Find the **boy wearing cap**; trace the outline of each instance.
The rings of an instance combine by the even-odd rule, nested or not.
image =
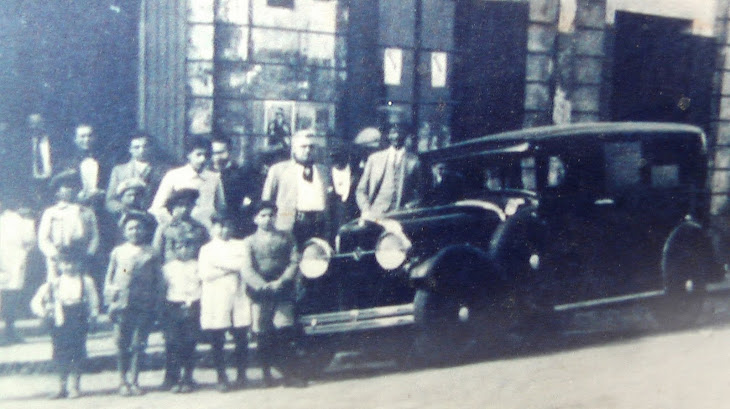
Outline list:
[[[96,253],[99,243],[99,235],[96,216],[92,210],[74,202],[79,185],[78,174],[74,171],[66,171],[52,178],[51,185],[56,197],[56,204],[46,209],[41,217],[38,229],[38,245],[42,253],[46,256],[47,266],[47,281],[57,276],[55,259],[61,247],[71,247],[83,249],[87,258],[91,258]]]
[[[277,207],[273,202],[261,202],[256,209],[254,220],[258,230],[242,242],[243,259],[242,278],[246,284],[248,293],[252,303],[252,317],[253,331],[258,335],[258,349],[264,376],[264,382],[269,387],[272,383],[271,367],[277,353],[282,357],[286,357],[290,362],[280,362],[287,365],[287,369],[293,369],[294,357],[289,349],[295,337],[294,320],[294,287],[299,257],[295,240],[292,234],[275,229]],[[297,386],[302,381],[291,371],[285,371],[286,382]]]
[[[139,388],[138,379],[141,363],[150,330],[154,322],[161,295],[162,280],[160,268],[159,255],[145,240],[151,222],[151,216],[141,212],[126,213],[120,224],[126,242],[112,249],[104,285],[104,297],[111,319],[114,324],[114,335],[118,349],[117,362],[120,379],[119,394],[123,396],[141,395],[143,391]]]
[[[198,268],[197,256],[199,248],[198,237],[190,233],[184,233],[175,241],[174,246],[175,259],[165,263],[162,269],[165,292],[165,299],[162,314],[162,321],[164,330],[167,361],[163,389],[169,386],[173,393],[188,393],[194,389],[193,371],[195,366],[195,350],[200,327],[200,307],[201,283]]]
[[[196,260],[200,247],[208,241],[208,233],[205,227],[196,220],[191,217],[191,211],[198,197],[198,191],[193,189],[183,189],[172,193],[166,203],[166,207],[172,218],[168,223],[158,226],[153,241],[153,246],[160,255],[165,265],[178,259],[178,247],[184,240],[187,247],[191,247]],[[172,353],[174,348],[166,348],[166,359],[165,378],[162,385],[162,389],[169,389],[178,383],[179,379],[175,378]],[[171,323],[165,321],[169,315],[165,315],[166,308],[163,312],[162,325],[164,327]]]
[[[125,242],[122,224],[128,214],[135,213],[141,213],[148,214],[142,202],[146,186],[144,180],[133,178],[127,179],[119,183],[116,188],[115,196],[119,207],[115,207],[115,211],[110,211],[119,229],[115,243]],[[146,227],[145,232],[147,234],[144,239],[144,243],[149,243],[155,230],[156,223],[153,217],[149,215],[149,223]]]
[[[191,216],[192,210],[199,195],[198,191],[193,189],[182,189],[171,194],[166,203],[166,208],[172,217],[167,223],[159,225],[155,233],[153,241],[153,245],[162,256],[164,262],[170,261],[176,258],[175,247],[177,241],[184,236],[189,235],[193,236],[196,248],[196,255],[201,246],[207,242],[209,238],[208,232],[205,226]]]

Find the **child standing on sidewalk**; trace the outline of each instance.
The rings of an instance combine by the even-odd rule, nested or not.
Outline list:
[[[70,248],[61,248],[54,259],[60,275],[41,285],[31,302],[31,308],[34,314],[52,321],[52,334],[53,357],[59,369],[59,390],[51,398],[76,398],[80,396],[79,385],[83,362],[87,356],[86,342],[90,324],[97,319],[99,308],[99,302],[93,279],[87,274],[82,272],[81,263],[84,251]]]
[[[162,279],[158,254],[151,246],[145,243],[149,228],[152,223],[151,216],[141,212],[128,212],[120,222],[125,242],[112,250],[104,286],[104,294],[110,317],[114,325],[114,335],[118,350],[117,363],[120,379],[119,394],[123,396],[139,395],[143,393],[138,384],[138,377],[149,333],[155,320],[161,294]]]
[[[172,218],[169,222],[158,226],[155,233],[152,246],[161,254],[163,264],[168,263],[177,259],[176,248],[183,237],[187,236],[192,242],[194,256],[197,260],[198,249],[208,241],[208,232],[203,225],[191,217],[191,212],[199,196],[199,192],[194,189],[181,189],[172,193],[168,198],[165,205]],[[171,367],[172,359],[169,354],[171,350],[166,348],[165,371],[164,380],[161,386],[161,390],[169,390],[180,381],[172,375]],[[162,321],[163,330],[166,322]]]
[[[296,358],[291,346],[296,336],[294,313],[294,287],[299,258],[294,237],[290,234],[276,230],[275,224],[277,208],[274,203],[265,201],[258,205],[254,219],[257,231],[243,241],[243,266],[241,273],[252,302],[252,315],[253,331],[257,334],[259,355],[262,365],[264,381],[267,386],[272,386],[271,367],[275,360],[287,367],[282,368],[285,384],[293,386],[306,386],[306,381],[299,376]]]
[[[165,339],[166,355],[168,359],[165,382],[172,382],[171,392],[176,393],[188,393],[194,389],[193,371],[196,363],[195,351],[200,328],[200,307],[201,285],[198,269],[198,262],[197,257],[199,246],[196,235],[189,232],[181,232],[175,242],[176,259],[165,263],[162,269],[166,290],[166,296],[162,316]]]
[[[217,389],[225,393],[229,388],[224,357],[225,332],[230,330],[235,342],[234,356],[237,371],[236,388],[245,387],[246,379],[248,344],[248,328],[251,324],[250,303],[240,276],[243,264],[242,241],[231,239],[235,228],[234,221],[226,215],[218,213],[212,217],[212,240],[201,248],[199,259],[199,269],[202,282],[201,309],[201,328],[207,332],[208,339],[211,344],[211,352],[217,373]]]

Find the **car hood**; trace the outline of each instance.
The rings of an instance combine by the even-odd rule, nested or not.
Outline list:
[[[368,220],[356,219],[341,227],[336,242],[337,252],[349,252],[358,248],[362,250],[373,250],[382,234],[386,232],[393,232],[405,234],[413,244],[416,251],[428,251],[434,248],[440,248],[454,242],[477,244],[488,241],[491,234],[499,223],[505,219],[504,211],[494,203],[482,200],[466,200],[449,205],[406,210],[390,213],[378,218]]]

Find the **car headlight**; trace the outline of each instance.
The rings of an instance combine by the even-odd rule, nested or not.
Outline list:
[[[388,232],[381,236],[376,246],[375,253],[375,257],[379,265],[386,270],[393,270],[399,268],[406,261],[408,253],[411,247],[411,243],[405,235],[397,233]]]
[[[324,240],[317,238],[312,238],[306,242],[303,250],[301,259],[299,264],[299,268],[304,277],[311,279],[319,278],[325,274],[329,266],[333,253],[333,251],[329,244]]]

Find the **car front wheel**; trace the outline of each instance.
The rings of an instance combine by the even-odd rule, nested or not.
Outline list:
[[[474,348],[476,343],[475,322],[474,311],[470,310],[470,306],[466,300],[453,296],[426,289],[418,289],[414,298],[415,315],[415,336],[411,353],[414,363],[420,365],[442,365],[456,362],[467,357]]]

